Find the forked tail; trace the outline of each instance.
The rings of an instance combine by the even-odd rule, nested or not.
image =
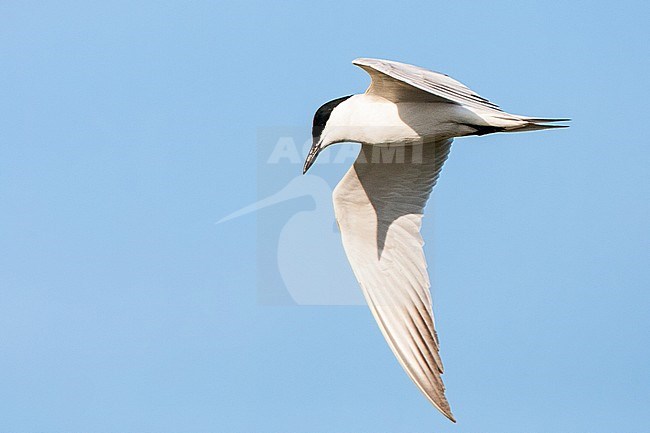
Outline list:
[[[495,116],[483,117],[490,125],[472,125],[476,130],[475,135],[482,135],[497,132],[520,132],[561,128],[566,128],[570,125],[558,125],[553,123],[571,121],[567,118],[544,118],[505,114],[502,116]]]
[[[566,122],[572,120],[568,118],[540,118],[521,116],[517,117],[526,123],[522,124],[524,125],[508,130],[514,132],[519,132],[559,128],[566,128],[570,125],[562,125],[550,124],[556,122]]]

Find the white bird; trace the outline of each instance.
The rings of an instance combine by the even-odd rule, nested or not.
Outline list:
[[[313,143],[305,162],[303,174],[309,169],[320,152],[329,145],[342,142],[357,142],[362,144],[358,158],[333,191],[334,209],[346,254],[368,304],[389,346],[409,376],[435,407],[455,423],[441,378],[443,367],[439,354],[439,342],[434,326],[427,268],[420,231],[423,209],[448,155],[454,137],[503,132],[514,132],[566,127],[547,123],[570,119],[538,118],[509,114],[449,76],[414,66],[393,61],[359,58],[352,62],[370,74],[371,84],[364,94],[353,95],[333,100],[320,107],[315,114],[312,129]]]

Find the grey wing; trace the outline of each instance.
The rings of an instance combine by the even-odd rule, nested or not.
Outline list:
[[[445,388],[441,379],[443,368],[439,353],[439,344],[435,329],[429,290],[430,285],[420,232],[423,210],[449,152],[452,140],[391,149],[393,163],[377,157],[377,152],[386,152],[386,148],[363,145],[358,158],[334,190],[334,205],[345,251],[371,310],[388,344],[407,373],[434,406],[450,419],[454,419],[444,393]]]
[[[414,101],[448,102],[486,110],[490,110],[505,114],[497,105],[482,97],[458,81],[446,75],[415,66],[393,61],[365,58],[358,58],[352,62],[368,72],[372,79],[371,86],[367,89],[366,94],[375,94],[395,102]]]

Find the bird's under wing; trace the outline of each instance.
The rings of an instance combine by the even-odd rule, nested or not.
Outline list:
[[[415,66],[393,61],[365,58],[357,58],[353,63],[368,72],[372,80],[366,93],[383,97],[393,102],[421,101],[426,102],[448,102],[480,109],[504,113],[497,105],[482,97],[458,81],[446,75]]]
[[[452,139],[438,142],[402,147],[377,147],[363,145],[356,161],[337,186],[333,194],[335,211],[345,251],[371,310],[388,344],[407,373],[436,408],[454,422],[454,419],[444,393],[444,387],[441,377],[443,370],[433,316],[429,289],[430,285],[420,229],[424,207],[450,150]]]

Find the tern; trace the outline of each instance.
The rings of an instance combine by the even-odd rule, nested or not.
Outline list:
[[[386,341],[406,372],[431,403],[451,421],[456,422],[445,395],[442,379],[443,367],[439,353],[439,342],[434,325],[429,279],[420,230],[424,207],[448,156],[453,138],[502,132],[517,132],[567,127],[551,123],[570,119],[532,117],[509,114],[449,76],[411,65],[387,60],[360,58],[352,62],[370,74],[371,83],[365,93],[338,98],[324,104],[315,113],[312,131],[313,144],[304,163],[303,174],[310,168],[322,150],[335,143],[356,142],[361,144],[359,156],[333,191],[334,211],[340,230],[344,250],[372,313]]]

